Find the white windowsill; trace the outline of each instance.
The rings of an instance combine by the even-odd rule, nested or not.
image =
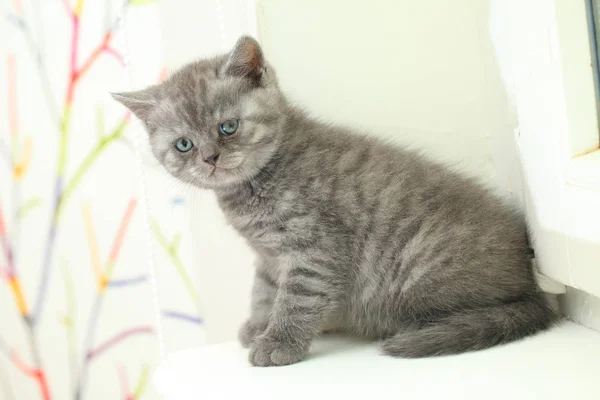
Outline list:
[[[600,191],[600,149],[599,149],[584,155],[573,158],[567,165],[566,176],[567,184],[587,189],[596,190]]]
[[[154,381],[160,393],[167,399],[274,399],[358,399],[362,400],[379,398],[487,400],[500,399],[574,399],[583,400],[600,399],[600,386],[596,383],[600,372],[600,333],[588,329],[570,322],[565,322],[552,330],[521,341],[483,351],[454,356],[423,359],[398,359],[380,355],[376,344],[362,343],[346,338],[331,336],[318,340],[313,347],[311,355],[306,361],[286,367],[256,368],[247,363],[247,351],[235,343],[207,346],[172,354],[158,368]]]

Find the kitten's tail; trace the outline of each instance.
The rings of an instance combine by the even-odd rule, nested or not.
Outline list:
[[[488,348],[492,346],[513,341],[533,334],[549,327],[556,319],[554,312],[550,309],[541,293],[532,295],[510,303],[458,313],[420,328],[402,331],[381,343],[384,353],[399,357],[414,358],[453,354]]]

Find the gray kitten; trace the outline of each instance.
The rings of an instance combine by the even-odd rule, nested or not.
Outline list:
[[[526,223],[521,215],[475,183],[409,150],[393,147],[342,128],[318,122],[289,104],[279,87],[272,68],[266,63],[257,41],[243,36],[229,54],[187,65],[161,84],[136,92],[113,95],[146,125],[154,155],[174,177],[197,187],[213,189],[229,222],[245,237],[258,256],[252,298],[251,317],[240,330],[240,342],[250,348],[250,363],[259,366],[287,365],[305,359],[312,340],[323,330],[338,330],[382,341],[383,352],[398,357],[421,357],[459,353],[510,342],[548,328],[555,318],[535,282],[531,266]]]

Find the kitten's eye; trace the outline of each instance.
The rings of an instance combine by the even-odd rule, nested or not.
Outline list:
[[[184,153],[190,151],[193,147],[193,143],[188,139],[185,138],[181,138],[176,141],[175,146],[178,151]]]
[[[238,127],[238,120],[234,119],[230,119],[220,124],[220,131],[222,135],[228,136],[233,134],[237,131]]]

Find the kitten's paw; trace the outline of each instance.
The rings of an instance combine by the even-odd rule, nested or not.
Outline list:
[[[251,344],[254,339],[262,334],[266,330],[267,324],[265,323],[257,323],[249,319],[240,327],[238,334],[238,339],[242,346],[246,348],[250,347]]]
[[[282,366],[296,363],[305,358],[308,352],[308,346],[298,343],[294,343],[287,341],[282,341],[275,338],[271,338],[265,335],[257,337],[251,344],[249,356],[249,360],[252,365],[261,367],[274,366]]]

